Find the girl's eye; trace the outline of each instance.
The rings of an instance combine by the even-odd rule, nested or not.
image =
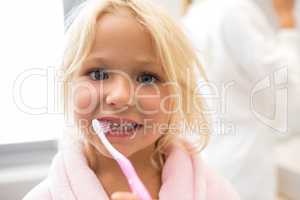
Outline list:
[[[156,82],[157,81],[159,81],[159,77],[158,79],[157,76],[147,73],[145,73],[143,74],[138,76],[137,79],[138,82],[146,84],[152,84]]]
[[[98,70],[94,70],[89,73],[89,75],[92,80],[104,80],[109,78],[108,73],[103,69],[96,69]]]

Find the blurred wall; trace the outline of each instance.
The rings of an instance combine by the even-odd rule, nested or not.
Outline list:
[[[151,0],[154,2],[161,5],[161,6],[165,7],[168,12],[174,17],[178,19],[180,16],[181,8],[181,0]],[[63,0],[64,4],[64,10],[65,14],[71,10],[72,8],[73,7],[79,4],[85,0]]]

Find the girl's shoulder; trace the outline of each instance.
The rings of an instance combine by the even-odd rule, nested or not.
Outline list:
[[[224,177],[216,171],[206,164],[205,160],[202,158],[201,153],[197,153],[193,152],[193,147],[192,143],[186,140],[181,140],[182,144],[182,145],[186,151],[191,153],[194,167],[194,169],[199,172],[197,174],[201,176],[205,181],[206,188],[207,194],[207,199],[220,200],[218,199],[231,200],[239,200],[240,198],[238,194],[230,182]]]
[[[207,199],[214,199],[235,200],[239,200],[240,198],[238,194],[230,182],[222,176],[215,171],[210,168],[203,162],[202,161],[203,174],[205,178],[207,191]]]
[[[44,180],[36,186],[29,192],[26,195],[22,200],[35,200],[39,199],[44,200],[52,200],[51,193],[50,195],[49,187],[47,179]]]
[[[238,194],[233,187],[229,181],[225,179],[222,175],[215,171],[206,164],[202,157],[200,152],[197,153],[193,151],[193,144],[185,140],[181,140],[175,147],[170,155],[172,160],[169,163],[169,167],[166,169],[170,171],[171,175],[174,169],[177,171],[184,171],[187,173],[187,169],[192,169],[192,174],[194,185],[195,188],[199,189],[195,191],[198,198],[205,196],[205,199],[213,200],[217,200],[221,199],[226,200],[238,200],[240,199]],[[186,164],[191,161],[191,165]],[[178,173],[174,173],[175,175]]]

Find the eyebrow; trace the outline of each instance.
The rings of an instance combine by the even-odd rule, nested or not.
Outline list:
[[[93,62],[98,63],[102,63],[108,66],[112,66],[112,61],[105,58],[106,57],[101,56],[93,55],[94,54],[90,55],[85,59],[84,63],[88,63]],[[136,64],[134,65],[142,66],[146,66],[150,65],[157,64],[157,61],[154,59],[147,57],[137,57],[132,61]]]

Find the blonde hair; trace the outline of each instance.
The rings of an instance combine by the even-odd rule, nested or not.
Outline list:
[[[182,11],[182,15],[186,14],[186,13],[188,10],[190,6],[193,2],[193,0],[182,0],[181,2],[182,6],[181,4]]]
[[[200,73],[204,76],[203,68],[202,68],[194,50],[187,38],[181,29],[165,12],[148,1],[138,0],[94,0],[86,2],[77,15],[66,32],[66,42],[65,53],[63,61],[64,81],[64,100],[65,113],[68,112],[66,99],[68,95],[68,89],[67,82],[71,79],[74,72],[79,69],[82,63],[86,58],[91,50],[92,45],[94,41],[95,35],[96,23],[100,16],[106,13],[118,12],[119,9],[125,8],[129,10],[138,21],[145,27],[152,37],[157,55],[166,73],[168,80],[178,84],[180,91],[172,86],[172,93],[180,95],[178,114],[173,114],[168,123],[179,123],[183,120],[192,126],[199,126],[199,120],[201,123],[201,129],[205,126],[205,131],[195,131],[200,135],[192,149],[195,150],[201,150],[206,146],[208,138],[207,122],[202,112],[204,102],[201,96],[193,101],[196,105],[190,102],[194,94],[197,87],[197,77]],[[171,134],[165,134],[159,141],[157,148],[158,151],[173,141],[175,137]],[[183,133],[188,133],[184,130],[179,129],[176,134]],[[186,79],[185,75],[189,72],[190,77]],[[176,103],[175,100],[172,105],[175,107]]]

